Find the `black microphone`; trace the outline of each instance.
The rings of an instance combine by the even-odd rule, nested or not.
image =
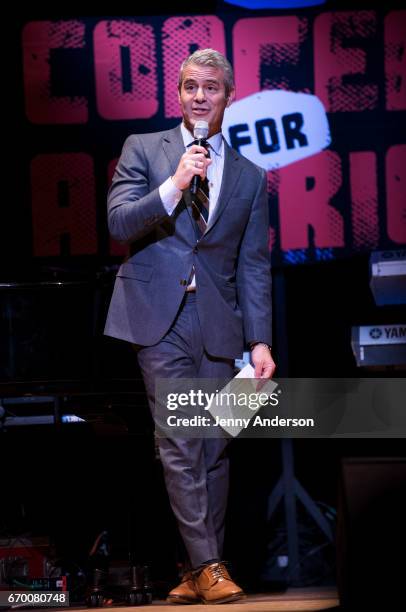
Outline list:
[[[209,127],[208,122],[201,120],[196,122],[194,126],[193,136],[199,146],[207,147],[206,139],[208,135],[209,131]],[[193,177],[190,186],[190,190],[191,194],[195,195],[199,187],[201,178],[200,175],[195,174]]]

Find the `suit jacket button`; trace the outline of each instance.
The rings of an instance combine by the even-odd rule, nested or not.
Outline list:
[[[196,254],[197,254],[198,250],[198,248],[196,245],[193,249],[193,253]]]
[[[180,283],[182,286],[186,286],[187,284],[187,280],[183,279],[182,280],[181,278]]]

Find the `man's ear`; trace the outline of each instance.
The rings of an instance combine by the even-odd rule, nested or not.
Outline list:
[[[233,101],[235,97],[235,91],[233,88],[229,93],[227,100],[226,107],[229,107]]]

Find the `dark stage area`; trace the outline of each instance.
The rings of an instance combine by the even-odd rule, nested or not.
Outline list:
[[[131,427],[132,433],[126,432],[122,426],[104,424],[97,432],[98,425],[63,424],[58,431],[54,426],[13,427],[1,436],[2,485],[1,546],[12,550],[11,556],[19,558],[22,566],[31,546],[40,543],[51,567],[59,568],[71,575],[80,601],[83,576],[93,566],[89,553],[99,533],[108,532],[109,560],[114,572],[131,562],[149,565],[156,595],[164,596],[166,589],[176,582],[176,567],[182,556],[175,523],[170,510],[159,461],[155,457],[151,431],[140,432],[136,424]],[[249,593],[284,590],[289,587],[335,586],[337,563],[335,543],[329,542],[299,502],[297,509],[300,572],[290,581],[282,564],[288,555],[286,525],[282,505],[271,520],[267,520],[268,499],[281,473],[281,440],[236,440],[231,447],[231,484],[227,520],[225,555],[238,579]],[[343,459],[348,458],[389,463],[403,454],[403,440],[296,440],[294,444],[295,474],[336,532],[337,513],[343,511],[339,496]],[[355,571],[363,573],[372,563],[375,579],[390,582],[389,569],[382,566],[382,555],[399,548],[404,540],[401,518],[405,505],[396,487],[390,494],[383,489],[383,495],[374,498],[380,516],[364,514],[364,536],[357,526],[360,539],[355,549],[361,565]],[[144,407],[134,406],[138,414],[125,417],[127,423],[137,420]],[[365,474],[356,485],[356,490],[365,485]],[[395,558],[390,569],[396,575]],[[20,581],[27,579],[23,572]]]
[[[102,326],[114,271],[100,276],[65,268],[49,275],[41,287],[34,274],[31,283],[2,289],[2,324],[8,341],[2,345],[3,359],[1,394],[8,419],[17,417],[18,426],[9,426],[7,417],[0,433],[3,501],[1,512],[1,545],[20,550],[21,542],[44,542],[49,562],[75,576],[78,598],[83,597],[83,575],[93,566],[88,554],[100,533],[107,532],[110,564],[121,568],[130,562],[149,565],[156,595],[162,595],[177,580],[177,564],[183,555],[166,492],[160,463],[155,450],[153,425],[132,346],[102,336]],[[288,556],[287,529],[283,503],[269,520],[267,516],[269,499],[283,469],[281,439],[239,439],[231,443],[231,483],[225,549],[233,571],[248,592],[284,590],[289,587],[335,586],[337,573],[336,535],[330,543],[301,502],[297,503],[298,561],[296,576],[288,578],[284,565]],[[277,332],[275,347],[277,357],[287,351],[290,375],[298,377],[319,376],[360,376],[350,345],[350,326],[360,322],[377,323],[400,318],[400,306],[376,310],[367,282],[368,264],[366,256],[357,258],[274,271],[274,275],[283,275],[285,294],[274,293],[274,301],[285,300],[287,339]],[[336,534],[338,514],[344,512],[340,492],[342,466],[346,458],[371,458],[388,461],[404,455],[403,439],[295,439],[292,445],[295,475]],[[391,521],[399,519],[399,499],[383,511],[378,533],[393,533]],[[377,560],[376,536],[363,539],[361,557]],[[39,424],[34,421],[40,414],[51,422],[57,409],[57,423]],[[394,368],[380,371],[379,376],[398,376],[402,373]],[[63,415],[76,415],[82,422],[60,422]],[[7,406],[7,400],[20,397],[21,401]],[[29,396],[37,399],[40,403],[26,403]],[[363,377],[374,374],[365,369]],[[39,401],[44,394],[50,401]],[[388,553],[381,541],[381,552]],[[390,551],[395,541],[387,543]]]

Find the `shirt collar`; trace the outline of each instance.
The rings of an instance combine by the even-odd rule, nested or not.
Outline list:
[[[223,141],[222,132],[220,131],[209,138],[208,141],[212,150],[216,153],[217,157],[222,155],[223,147],[222,148]],[[182,122],[180,127],[185,148],[187,148],[194,140],[193,136],[185,126],[183,122]]]

